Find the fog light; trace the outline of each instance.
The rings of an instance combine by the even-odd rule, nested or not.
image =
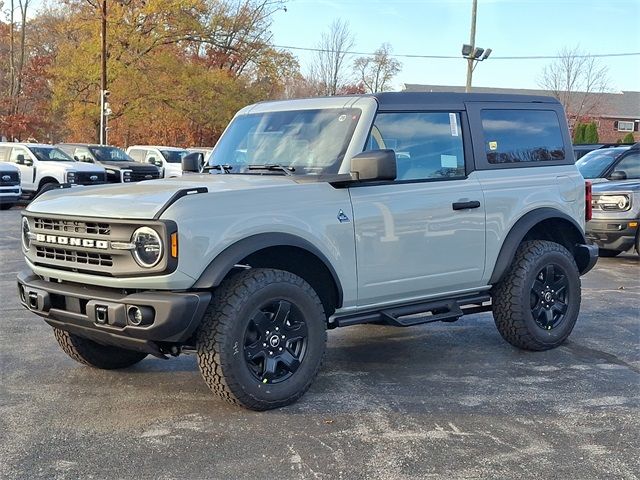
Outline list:
[[[151,307],[141,306],[142,307],[134,306],[129,306],[127,310],[127,315],[129,324],[135,326],[149,325],[149,324],[153,323],[154,317],[154,311]]]

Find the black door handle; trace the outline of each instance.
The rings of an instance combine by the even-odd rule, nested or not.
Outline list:
[[[479,208],[480,206],[480,202],[478,201],[469,201],[465,202],[454,202],[452,205],[453,210],[459,210],[470,209]]]

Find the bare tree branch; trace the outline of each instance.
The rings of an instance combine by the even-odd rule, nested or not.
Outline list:
[[[381,47],[377,49],[372,57],[360,57],[355,60],[354,64],[354,68],[365,88],[368,93],[374,93],[389,90],[391,87],[390,83],[395,76],[401,69],[401,63],[391,56],[391,45],[385,42]]]

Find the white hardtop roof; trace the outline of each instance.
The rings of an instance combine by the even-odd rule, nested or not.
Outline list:
[[[58,148],[57,146],[49,144],[34,143],[24,142],[0,142],[0,146],[18,146],[29,147],[50,148]]]
[[[185,148],[169,146],[149,145],[132,145],[128,147],[128,149],[133,148],[138,148],[155,149],[159,149],[171,151],[182,151],[186,150]]]

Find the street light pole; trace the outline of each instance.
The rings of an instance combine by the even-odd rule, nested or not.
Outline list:
[[[477,6],[477,0],[473,0],[472,7],[471,31],[470,36],[470,40],[471,50],[474,51],[475,49],[476,24]],[[466,59],[468,60],[467,71],[466,85],[465,92],[471,92],[474,59],[470,57]]]
[[[101,145],[105,143],[105,135],[106,131],[105,118],[105,92],[107,88],[107,43],[106,39],[107,35],[107,0],[102,0],[101,15],[101,71],[100,94],[100,123],[99,142]]]

